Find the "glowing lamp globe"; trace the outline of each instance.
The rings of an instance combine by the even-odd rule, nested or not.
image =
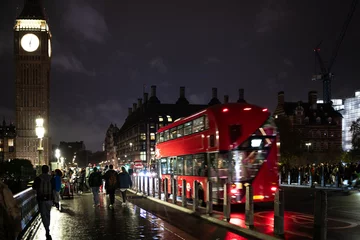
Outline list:
[[[42,118],[37,118],[36,121],[36,129],[35,127],[36,136],[39,138],[43,138],[45,133],[45,128],[43,127],[44,121],[44,119]]]

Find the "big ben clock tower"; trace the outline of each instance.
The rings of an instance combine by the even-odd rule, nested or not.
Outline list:
[[[15,143],[16,158],[27,159],[31,160],[32,164],[37,165],[49,164],[50,143],[48,134],[49,128],[49,89],[51,61],[51,35],[44,12],[41,0],[25,0],[24,8],[17,18],[14,28],[14,48],[16,96],[16,123],[17,135]],[[42,117],[45,134],[41,141],[37,137],[35,131],[36,124],[35,121],[38,117]]]

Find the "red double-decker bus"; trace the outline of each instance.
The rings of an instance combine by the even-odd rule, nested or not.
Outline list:
[[[157,134],[156,157],[161,178],[176,179],[178,183],[178,195],[181,194],[182,180],[185,179],[187,183],[186,190],[187,198],[191,199],[194,180],[199,181],[202,200],[206,202],[206,186],[208,181],[212,181],[213,185],[212,201],[216,204],[222,204],[224,197],[223,185],[227,182],[232,183],[231,194],[232,203],[245,203],[245,186],[250,183],[253,187],[254,202],[263,202],[274,201],[274,194],[278,187],[278,157],[277,134],[273,119],[267,109],[245,103],[226,103],[212,106],[202,111],[185,118],[180,119],[160,129]]]

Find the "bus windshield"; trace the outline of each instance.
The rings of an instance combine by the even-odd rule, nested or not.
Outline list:
[[[239,182],[250,181],[254,179],[263,163],[266,161],[271,147],[275,143],[276,135],[276,128],[272,118],[269,118],[264,125],[263,125],[252,134],[248,139],[235,149],[231,151],[218,153],[217,156],[210,157],[210,166],[211,168],[210,177],[216,177],[224,180],[229,178],[231,182]]]
[[[238,182],[239,181],[250,181],[255,178],[261,166],[267,159],[271,146],[275,143],[276,135],[276,128],[274,123],[273,118],[269,118],[264,125],[257,129],[255,133],[251,136],[242,144],[235,150],[231,151],[229,160],[231,161],[231,166],[228,168],[231,169],[231,173],[232,181]]]

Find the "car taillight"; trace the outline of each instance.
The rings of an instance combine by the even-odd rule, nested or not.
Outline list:
[[[276,187],[271,187],[271,191],[275,192],[277,189]]]

